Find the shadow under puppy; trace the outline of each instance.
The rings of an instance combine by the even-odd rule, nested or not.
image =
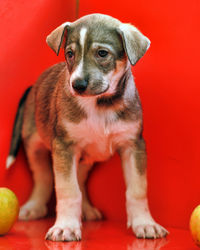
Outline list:
[[[8,168],[15,159],[19,145],[21,134],[30,167],[33,173],[34,185],[32,193],[29,199],[21,208],[19,218],[25,220],[36,219],[45,216],[47,212],[47,204],[52,192],[54,176],[57,201],[56,212],[56,220],[54,226],[47,231],[46,239],[57,241],[75,241],[81,239],[81,216],[88,220],[102,219],[101,212],[90,203],[85,189],[85,182],[87,178],[88,172],[95,162],[105,161],[117,151],[120,155],[126,183],[126,201],[128,224],[138,238],[157,238],[166,236],[167,232],[164,228],[155,222],[150,213],[147,200],[146,158],[145,143],[142,136],[142,113],[141,104],[131,71],[131,64],[134,65],[144,54],[150,45],[150,40],[131,24],[125,24],[109,16],[98,14],[93,14],[81,18],[72,23],[66,22],[54,30],[47,38],[47,43],[58,55],[61,47],[64,47],[66,61],[55,65],[46,70],[39,78],[33,87],[29,88],[21,100],[15,122],[10,152],[7,161]],[[52,161],[49,153],[51,151]]]

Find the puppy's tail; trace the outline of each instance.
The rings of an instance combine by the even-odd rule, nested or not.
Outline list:
[[[24,93],[22,97],[19,102],[17,111],[13,128],[9,154],[6,161],[6,168],[9,169],[10,167],[14,162],[20,146],[21,138],[21,134],[23,119],[24,108],[26,99],[30,90],[31,90],[31,87],[29,87]]]

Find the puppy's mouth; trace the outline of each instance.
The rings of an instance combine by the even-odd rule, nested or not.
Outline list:
[[[70,91],[73,96],[90,97],[98,97],[106,94],[110,87],[109,84],[108,85],[103,88],[104,89],[99,89],[95,86],[86,88],[87,89],[81,89],[81,88],[77,90],[78,89],[76,89],[71,86],[70,87]]]
[[[102,95],[107,92],[110,86],[108,85],[102,90],[97,90],[97,92],[95,88],[91,88],[91,92],[95,91],[94,92],[93,96],[94,94],[94,96],[98,96]]]

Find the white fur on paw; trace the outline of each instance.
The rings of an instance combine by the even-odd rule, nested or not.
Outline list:
[[[33,220],[41,218],[45,216],[46,216],[47,212],[47,208],[45,204],[41,204],[35,201],[29,201],[26,203],[20,208],[19,217],[20,220]]]
[[[133,226],[132,227],[133,231],[138,239],[139,238],[153,239],[166,237],[169,233],[167,230],[158,224],[156,223],[152,223],[148,224],[149,223],[141,225]]]
[[[83,219],[88,221],[95,220],[101,220],[103,219],[103,215],[102,214],[97,208],[92,206],[93,205],[88,204],[84,204],[86,205],[83,205]]]
[[[47,240],[56,241],[80,241],[81,239],[81,231],[80,227],[72,228],[74,227],[68,227],[70,226],[62,227],[56,225],[49,229],[49,230],[46,235],[45,239]]]

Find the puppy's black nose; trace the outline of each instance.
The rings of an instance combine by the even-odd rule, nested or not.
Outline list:
[[[80,94],[84,92],[86,89],[88,85],[88,81],[82,79],[78,79],[74,81],[73,86],[74,90]]]

